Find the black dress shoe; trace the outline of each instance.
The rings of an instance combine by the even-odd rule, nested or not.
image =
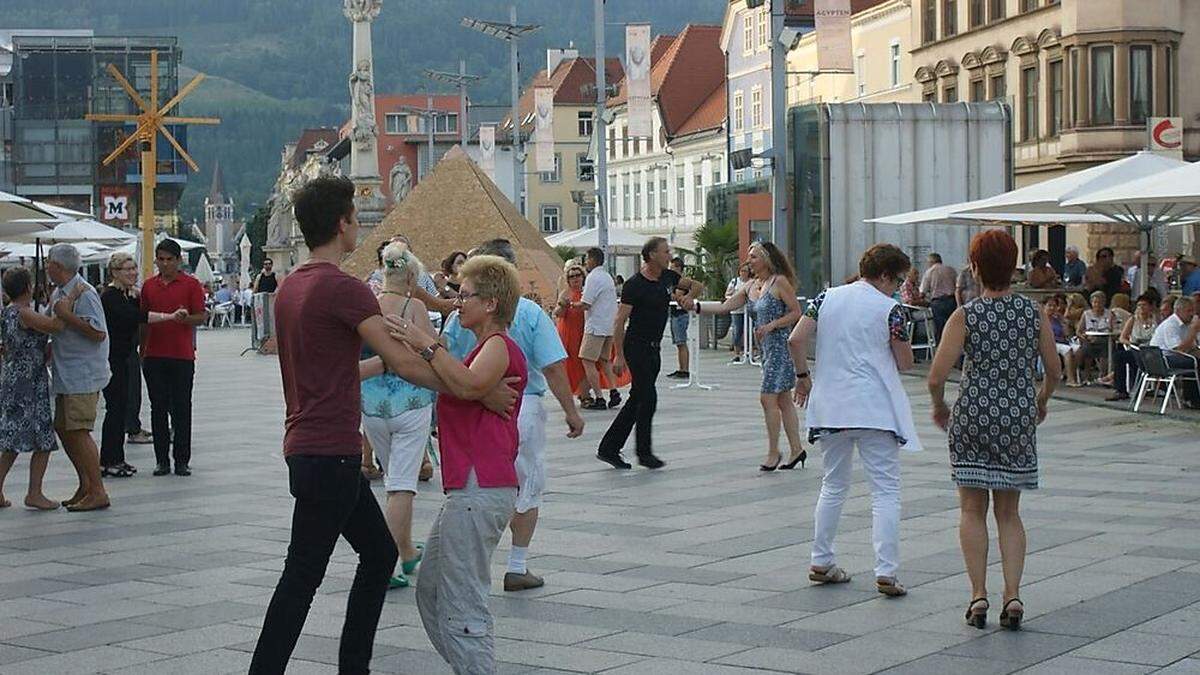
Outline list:
[[[177,464],[175,470],[175,474],[179,476],[190,476],[191,472],[187,464]]]
[[[649,469],[658,469],[665,466],[665,462],[652,454],[638,456],[638,463],[642,466]]]
[[[596,456],[599,460],[619,469],[627,470],[632,468],[632,465],[622,459],[619,453],[617,454],[609,454],[602,452],[598,452]]]
[[[158,464],[153,472],[153,476],[162,476],[167,475],[171,473],[171,469],[169,464]]]

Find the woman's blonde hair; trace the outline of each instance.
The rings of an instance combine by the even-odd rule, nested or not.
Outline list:
[[[1111,298],[1110,305],[1111,308],[1122,309],[1126,311],[1131,311],[1132,309],[1130,295],[1123,293],[1117,293]]]
[[[132,255],[126,252],[119,251],[112,253],[108,261],[108,269],[110,273],[114,272],[123,266],[125,263],[135,261]]]
[[[399,241],[388,244],[382,251],[382,258],[384,270],[385,282],[395,287],[400,286],[406,286],[417,281],[424,272],[424,267],[419,259],[412,252],[408,243]]]
[[[468,259],[459,271],[463,280],[470,280],[480,300],[493,300],[497,303],[496,317],[499,322],[506,326],[512,323],[521,294],[520,278],[515,267],[499,256],[485,255],[478,255]]]
[[[559,281],[559,291],[563,292],[569,289],[569,276],[573,271],[578,270],[586,277],[586,269],[582,263],[577,259],[572,258],[564,263],[563,273]]]

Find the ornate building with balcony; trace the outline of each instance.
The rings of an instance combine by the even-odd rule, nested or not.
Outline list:
[[[1200,155],[1200,129],[1195,125],[1200,108],[1200,90],[1180,89],[1180,72],[1193,72],[1200,63],[1200,4],[1186,0],[915,0],[913,7],[913,46],[911,57],[922,100],[947,102],[1005,99],[1013,109],[1013,154],[1017,188],[1126,156],[1147,147],[1147,119],[1154,117],[1183,117],[1183,155],[1190,160]],[[1136,236],[1107,226],[1084,228],[1042,228],[1046,233],[1033,232],[1028,244],[1059,251],[1067,242],[1092,251],[1105,244],[1120,249],[1136,249]]]

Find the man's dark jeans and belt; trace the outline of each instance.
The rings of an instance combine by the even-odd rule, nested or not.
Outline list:
[[[656,381],[661,368],[660,343],[626,337],[623,344],[625,360],[631,374],[632,382],[628,400],[616,417],[600,443],[599,454],[608,457],[618,456],[631,432],[636,427],[636,451],[639,458],[652,457],[652,421],[657,405]]]
[[[936,339],[940,342],[943,330],[950,317],[957,308],[957,301],[953,295],[948,295],[935,298],[930,302],[930,307],[934,324],[935,334]]]
[[[295,498],[291,537],[284,569],[268,608],[249,672],[253,675],[274,675],[283,673],[304,624],[315,593],[322,580],[339,536],[343,536],[360,557],[348,599],[346,615],[340,642],[338,671],[341,675],[368,673],[374,639],[389,580],[399,555],[383,515],[366,479],[362,476],[359,456],[294,456],[287,457],[291,493]]]

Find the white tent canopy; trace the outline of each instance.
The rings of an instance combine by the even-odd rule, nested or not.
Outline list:
[[[59,222],[51,230],[22,235],[19,239],[26,242],[39,239],[44,243],[68,243],[89,242],[105,244],[122,244],[135,239],[136,235],[107,225],[89,218]]]
[[[546,237],[546,241],[552,246],[566,246],[580,251],[599,246],[599,230],[594,227],[560,232]],[[608,232],[610,249],[617,253],[628,253],[635,252],[639,253],[642,247],[650,235],[643,235],[627,229],[619,228],[610,228]]]
[[[216,279],[210,263],[206,254],[201,254],[198,261],[193,274],[199,282],[212,284]]]
[[[39,207],[32,201],[19,196],[4,192],[0,192],[0,237],[7,238],[12,238],[34,232],[45,232],[50,227],[41,221],[56,219],[53,214]]]
[[[1188,163],[1144,151],[1132,156],[1038,183],[983,200],[981,204],[958,213],[963,216],[984,216],[991,220],[1014,222],[1028,214],[1057,215],[1071,214],[1090,215],[1098,213],[1084,206],[1066,204],[1084,195],[1128,183],[1187,165]],[[1107,222],[1099,215],[1093,215],[1094,221]],[[1113,218],[1125,222],[1130,222],[1122,218]]]
[[[116,250],[127,253],[136,257],[138,244],[140,243],[140,238],[134,237],[133,239],[116,248]],[[204,247],[202,244],[182,239],[172,237],[171,239],[178,243],[183,251],[190,251]],[[155,240],[156,244],[168,238],[166,235],[158,234]]]
[[[0,242],[0,252],[4,253],[3,262],[15,261],[19,259],[34,260],[37,256],[37,243]],[[113,250],[104,245],[90,242],[77,242],[73,244],[79,250],[83,264],[106,263]],[[48,252],[50,244],[42,243],[42,256]]]

